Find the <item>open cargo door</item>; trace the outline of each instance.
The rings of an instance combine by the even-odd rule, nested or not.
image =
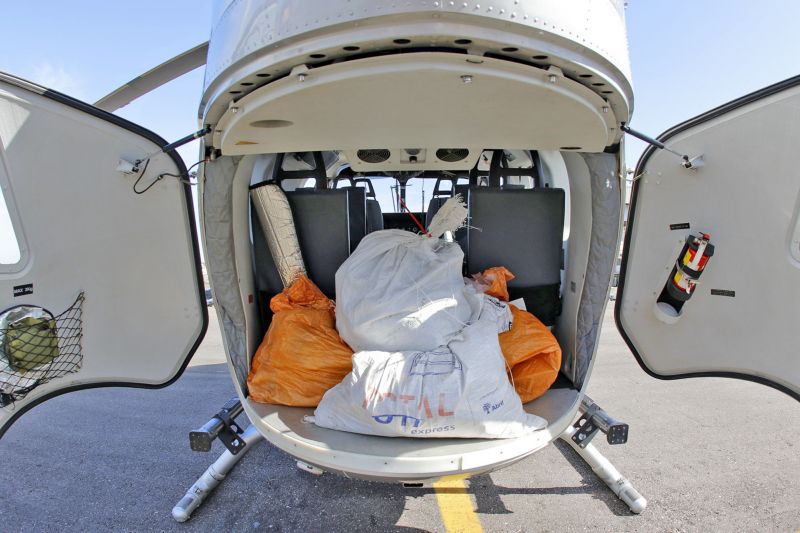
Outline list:
[[[106,385],[161,387],[178,378],[205,333],[208,322],[190,186],[174,177],[187,173],[180,156],[163,154],[152,157],[137,189],[144,189],[160,175],[165,175],[143,194],[135,194],[133,186],[144,170],[129,175],[117,169],[120,159],[135,161],[155,152],[166,143],[152,132],[91,106],[7,75],[0,74],[0,183],[3,199],[0,213],[0,436],[17,417],[33,406],[62,392]]]
[[[643,155],[635,172],[616,308],[616,325],[645,371],[665,380],[698,376],[725,376],[751,380],[772,386],[800,400],[800,359],[797,338],[800,312],[800,75],[749,95],[672,128],[658,139],[670,148],[695,160],[692,168],[686,169],[679,158],[665,150],[648,149]],[[688,236],[707,233],[714,248],[688,300],[681,305],[664,292],[685,255],[682,251]],[[696,272],[701,266],[699,260],[689,265]]]

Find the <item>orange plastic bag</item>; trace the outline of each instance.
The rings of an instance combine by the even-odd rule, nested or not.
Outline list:
[[[248,381],[250,397],[257,402],[292,406],[311,407],[317,406],[325,392],[340,382],[352,369],[352,350],[341,339],[335,328],[334,304],[305,276],[301,276],[281,293],[271,299],[270,308],[275,313],[267,332],[253,359]]]
[[[529,402],[545,393],[557,378],[561,363],[561,350],[557,341],[547,327],[532,314],[510,304],[513,320],[511,329],[499,335],[500,346],[510,371],[515,388],[523,403]],[[507,281],[514,278],[513,274],[504,267],[492,267],[473,277],[477,283],[485,288],[484,293],[508,302]]]
[[[502,352],[510,368],[515,388],[523,403],[529,402],[545,393],[556,380],[561,364],[561,349],[557,341],[547,327],[532,314],[510,305],[513,321],[511,329],[499,335],[499,340]]]
[[[480,287],[483,292],[490,296],[492,296],[506,302],[509,302],[509,294],[507,288],[507,282],[511,280],[515,277],[506,267],[491,267],[478,274],[474,274],[472,278]]]

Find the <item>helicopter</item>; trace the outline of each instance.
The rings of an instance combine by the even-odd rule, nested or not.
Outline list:
[[[210,40],[132,81],[92,106],[9,75],[0,76],[1,184],[19,246],[19,260],[0,267],[3,310],[26,306],[52,311],[65,361],[2,391],[2,431],[32,407],[63,392],[101,386],[164,387],[178,378],[205,334],[208,321],[201,267],[200,239],[237,398],[190,438],[193,448],[204,449],[217,437],[229,447],[213,471],[220,475],[262,437],[296,458],[302,468],[414,485],[454,474],[480,474],[511,465],[564,436],[636,513],[646,502],[589,442],[599,430],[614,444],[626,441],[628,429],[585,397],[620,242],[623,248],[615,313],[618,328],[644,370],[655,377],[727,376],[758,381],[800,399],[800,369],[786,331],[798,316],[793,277],[800,262],[800,221],[791,170],[790,113],[797,113],[798,77],[743,97],[671,129],[656,140],[629,129],[633,98],[622,1],[595,2],[593,10],[551,2],[328,2],[311,10],[302,1],[220,1]],[[565,357],[557,384],[525,409],[549,420],[547,430],[504,441],[389,439],[324,430],[302,422],[309,410],[251,402],[245,389],[250,360],[271,321],[267,303],[279,290],[250,200],[250,188],[265,182],[278,183],[289,195],[310,187],[292,214],[308,235],[300,243],[313,279],[330,295],[334,271],[370,230],[411,227],[405,214],[385,212],[375,188],[390,179],[404,201],[407,187],[422,179],[436,180],[431,206],[464,190],[473,226],[481,228],[484,239],[465,231],[466,270],[473,273],[493,264],[513,265],[519,280],[509,288],[555,333]],[[206,69],[197,132],[172,144],[111,112],[169,80],[204,64]],[[198,190],[201,236],[197,234],[188,171],[173,149],[194,137],[202,140]],[[626,231],[622,232],[625,199],[624,142],[626,132],[651,143],[635,171]],[[218,480],[207,472],[174,514],[185,519]],[[41,190],[48,190],[47,216],[25,215],[41,210]],[[770,187],[751,186],[750,176],[770,176]],[[252,424],[245,432],[234,419],[241,412]],[[745,212],[757,212],[761,225],[742,220]],[[336,192],[341,181],[363,190]],[[424,220],[434,208],[425,206],[415,215]],[[131,320],[130,301],[140,310]]]

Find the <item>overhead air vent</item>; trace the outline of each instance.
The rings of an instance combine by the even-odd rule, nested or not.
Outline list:
[[[466,158],[469,154],[469,150],[464,148],[441,148],[436,151],[436,156],[439,160],[450,163],[457,162],[462,160]]]
[[[388,149],[362,149],[357,151],[357,155],[360,160],[366,163],[380,163],[384,162],[388,160],[391,154]]]

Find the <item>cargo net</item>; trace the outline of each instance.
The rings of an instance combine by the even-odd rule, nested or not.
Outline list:
[[[72,305],[62,313],[56,316],[41,307],[31,306],[17,306],[0,314],[0,407],[4,407],[23,398],[35,388],[52,380],[78,371],[82,363],[82,307],[84,300],[84,293],[80,293]]]

